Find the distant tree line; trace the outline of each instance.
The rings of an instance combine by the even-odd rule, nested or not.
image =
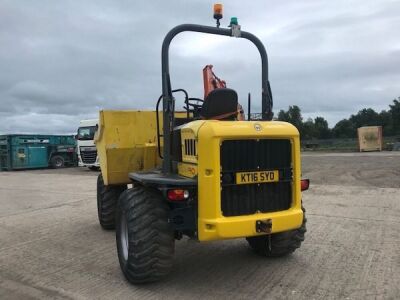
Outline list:
[[[280,110],[277,116],[278,120],[285,121],[290,123],[297,127],[301,134],[301,138],[305,140],[312,139],[346,138],[353,138],[357,136],[357,128],[364,126],[383,126],[383,134],[386,136],[391,136],[400,135],[400,96],[398,99],[394,99],[392,104],[389,105],[389,110],[383,110],[379,113],[370,108],[365,108],[361,110],[356,114],[351,115],[348,119],[343,119],[336,124],[333,128],[329,128],[328,123],[324,118],[319,116],[313,119],[309,118],[304,122],[300,109],[297,105],[289,106],[288,111]]]

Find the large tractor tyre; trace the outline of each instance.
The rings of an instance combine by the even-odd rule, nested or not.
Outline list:
[[[169,208],[159,191],[152,189],[141,187],[136,187],[128,189],[120,196],[116,216],[116,239],[118,256],[121,269],[127,280],[134,284],[157,281],[168,274],[172,267],[175,241],[174,232],[168,221],[168,216]]]
[[[258,254],[262,256],[273,257],[278,257],[287,255],[293,253],[296,249],[300,247],[305,238],[306,224],[305,209],[303,208],[303,222],[300,228],[293,230],[285,232],[268,235],[259,236],[246,238],[251,248]]]
[[[115,228],[115,216],[116,208],[118,201],[118,199],[122,192],[126,190],[127,186],[105,186],[103,179],[102,174],[99,174],[97,181],[97,202],[98,216],[99,222],[103,229],[110,230]]]
[[[50,164],[52,168],[63,168],[65,165],[65,161],[63,157],[59,155],[53,155],[50,160]]]

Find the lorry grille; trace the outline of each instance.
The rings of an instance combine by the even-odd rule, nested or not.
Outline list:
[[[97,152],[96,150],[84,151],[81,149],[80,153],[81,155],[82,162],[86,164],[94,164],[96,162]]]
[[[291,141],[286,139],[261,139],[259,140],[227,140],[222,142],[220,154],[221,162],[221,205],[223,216],[236,216],[253,214],[257,212],[269,212],[285,210],[289,209],[291,204],[292,186]],[[241,184],[239,185],[235,183],[235,172],[241,172],[264,171],[267,170],[279,170],[279,181],[271,183],[249,184]]]

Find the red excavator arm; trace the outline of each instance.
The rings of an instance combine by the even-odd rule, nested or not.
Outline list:
[[[213,90],[217,88],[225,88],[226,86],[226,82],[215,75],[215,74],[212,69],[214,67],[211,65],[206,65],[203,69],[204,94],[204,99],[206,99],[207,95]],[[238,111],[237,120],[245,120],[244,113],[241,105],[239,103],[238,106]]]

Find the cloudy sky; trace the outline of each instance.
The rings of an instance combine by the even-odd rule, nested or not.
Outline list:
[[[213,26],[212,11],[213,1],[196,0],[150,1],[65,1],[44,0],[32,1],[0,0],[0,133],[32,132],[37,133],[74,133],[81,119],[96,118],[99,109],[154,109],[156,100],[161,93],[160,56],[162,39],[173,26],[183,23],[195,23]],[[293,105],[301,106],[304,118],[324,116],[332,127],[337,122],[364,107],[371,107],[379,111],[386,108],[393,98],[400,96],[400,1],[353,0],[331,1],[314,0],[300,1],[261,1],[225,1],[222,26],[227,26],[231,16],[238,16],[242,29],[254,33],[263,41],[269,56],[270,78],[274,99],[274,111]],[[183,33],[172,42],[170,63],[173,88],[186,88],[192,97],[203,97],[201,69],[207,64],[213,64],[216,74],[228,82],[228,86],[237,90],[242,103],[247,103],[247,93],[252,92],[252,111],[260,111],[260,69],[258,52],[248,41],[226,37],[215,38],[207,35]]]

